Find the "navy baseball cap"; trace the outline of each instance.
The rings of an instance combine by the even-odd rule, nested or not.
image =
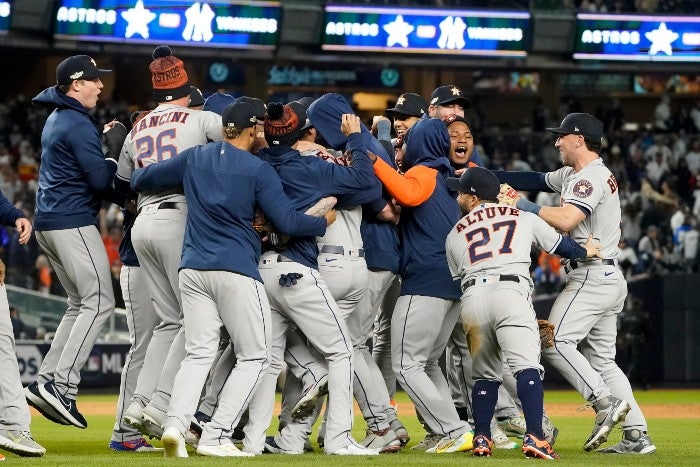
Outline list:
[[[209,111],[217,113],[221,115],[224,109],[229,105],[237,101],[233,96],[225,93],[214,93],[207,98],[204,103],[202,110]]]
[[[489,170],[482,167],[473,167],[466,169],[460,178],[452,177],[446,178],[446,184],[451,190],[468,194],[476,195],[479,199],[491,201],[496,201],[500,190],[500,183],[497,177]]]
[[[560,135],[566,135],[571,134],[582,135],[591,139],[599,141],[604,135],[602,122],[592,115],[587,113],[571,113],[564,118],[558,128],[546,128],[546,130],[552,133]]]
[[[428,105],[423,97],[414,93],[403,93],[398,98],[394,107],[386,109],[386,112],[391,113],[397,113],[410,116],[421,117],[427,112]]]
[[[432,105],[443,105],[455,102],[459,103],[465,110],[471,107],[471,102],[464,94],[461,89],[453,85],[448,85],[444,86],[441,86],[432,91],[430,103]]]
[[[244,102],[250,104],[255,110],[255,114],[257,119],[261,121],[265,119],[266,111],[267,111],[265,103],[261,99],[247,96],[242,96],[235,101],[240,102]]]
[[[84,79],[91,80],[98,78],[112,71],[107,69],[99,69],[93,59],[87,55],[75,55],[67,58],[60,63],[56,69],[56,79],[58,85],[65,85],[69,84],[74,80]]]
[[[255,113],[255,108],[251,105],[245,102],[236,102],[229,105],[224,108],[222,114],[222,122],[224,127],[243,129],[252,127],[256,124],[257,120]]]
[[[196,107],[203,106],[205,100],[201,91],[199,88],[190,85],[190,100],[189,107]]]

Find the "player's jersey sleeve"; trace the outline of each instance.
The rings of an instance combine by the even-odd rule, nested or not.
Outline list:
[[[448,266],[451,273],[453,279],[456,280],[461,279],[460,262],[458,259],[457,255],[461,254],[457,249],[456,242],[456,238],[458,235],[455,228],[449,233],[447,237],[445,246]]]
[[[125,142],[125,143],[122,147],[118,162],[117,174],[116,174],[119,179],[126,181],[130,181],[134,170],[134,163],[130,155],[129,150],[129,143]]]
[[[591,214],[596,207],[603,201],[606,195],[607,186],[596,170],[588,170],[584,169],[576,173],[572,173],[566,181],[564,190],[562,193],[562,202],[571,204],[582,210],[587,216]]]
[[[533,242],[540,248],[549,253],[553,253],[562,241],[562,235],[549,225],[542,219],[540,217],[528,212],[523,212],[521,215],[531,223],[533,235]]]
[[[545,176],[545,182],[554,192],[558,193],[562,193],[564,181],[568,172],[571,170],[569,167],[563,167],[555,171],[546,173]]]
[[[201,117],[202,130],[206,137],[210,141],[223,141],[222,124],[222,117],[217,113],[209,111],[200,111]]]

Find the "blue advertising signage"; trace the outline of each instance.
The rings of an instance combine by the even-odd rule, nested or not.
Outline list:
[[[9,26],[11,10],[11,1],[0,1],[0,34],[4,34],[8,32]]]
[[[668,62],[700,62],[700,16],[662,16],[595,14],[578,14],[574,58],[578,59]]]
[[[193,46],[275,49],[278,41],[281,10],[279,2],[251,1],[228,1],[136,0],[61,0],[56,16],[55,37],[61,39],[110,42],[156,44],[162,43]]]
[[[530,43],[530,13],[517,11],[476,11],[441,9],[387,8],[378,7],[340,6],[327,5],[325,9],[324,30],[322,46],[323,50],[445,54],[466,55],[497,58],[506,57],[525,57]]]

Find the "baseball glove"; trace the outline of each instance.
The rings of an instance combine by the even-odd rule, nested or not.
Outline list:
[[[555,326],[546,320],[537,320],[539,331],[541,350],[554,347],[555,342],[554,335],[554,330]]]
[[[501,184],[500,191],[498,198],[499,204],[502,204],[511,206],[515,206],[518,200],[521,196],[519,192],[506,183]]]
[[[119,122],[115,122],[113,126],[103,133],[103,137],[106,148],[106,152],[105,157],[115,159],[113,160],[118,160],[122,147],[124,141],[128,133],[126,127]]]
[[[281,250],[291,238],[287,235],[280,233],[268,220],[262,211],[256,208],[255,215],[253,221],[253,226],[260,236],[262,243],[268,243],[276,250]]]

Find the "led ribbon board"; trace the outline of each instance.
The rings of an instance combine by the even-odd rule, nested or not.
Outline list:
[[[274,49],[278,41],[281,10],[279,2],[236,2],[216,0],[207,2],[140,0],[61,0],[56,16],[55,37],[61,39],[109,42],[181,45],[194,46]]]
[[[422,53],[467,55],[500,58],[505,57],[525,57],[530,43],[530,13],[517,11],[482,11],[364,7],[327,5],[325,9],[324,31],[322,46],[323,50],[389,52],[394,53]]]
[[[597,14],[577,14],[576,38],[574,58],[579,59],[670,62],[700,62],[700,16],[653,16]]]
[[[11,1],[0,1],[0,34],[4,34],[8,32],[9,27],[11,11]]]

